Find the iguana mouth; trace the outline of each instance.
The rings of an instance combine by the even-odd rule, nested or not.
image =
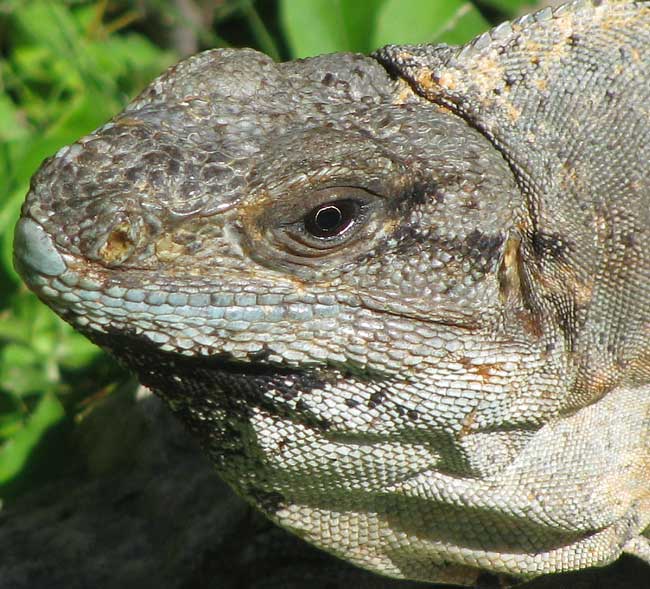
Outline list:
[[[162,350],[149,340],[141,335],[109,329],[106,333],[91,331],[86,333],[87,337],[119,359],[132,369],[139,370],[141,365],[138,359],[142,356],[147,358],[146,363],[158,367],[161,373],[167,367],[173,371],[181,371],[191,375],[195,370],[220,372],[225,374],[255,377],[269,377],[286,376],[304,373],[305,369],[297,367],[293,367],[266,360],[269,352],[260,352],[252,354],[249,360],[240,359],[227,352],[221,352],[207,356],[187,356],[179,353]],[[155,357],[155,362],[151,361],[151,357]]]

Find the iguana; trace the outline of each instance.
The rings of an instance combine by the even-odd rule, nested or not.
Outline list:
[[[650,3],[578,1],[503,24],[464,46],[388,46],[369,56],[342,53],[278,64],[253,50],[208,50],[169,69],[109,123],[48,159],[35,176],[15,233],[15,266],[38,296],[77,329],[125,362],[198,437],[223,478],[274,521],[337,556],[387,576],[473,586],[488,572],[506,580],[603,565],[629,552],[650,562],[650,118]]]

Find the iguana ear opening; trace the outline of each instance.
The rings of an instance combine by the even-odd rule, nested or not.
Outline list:
[[[570,414],[597,401],[616,385],[621,376],[621,369],[604,357],[594,363],[596,352],[588,349],[586,353],[577,345],[581,318],[591,302],[593,285],[578,278],[562,250],[561,243],[557,237],[528,229],[519,228],[512,232],[506,241],[498,270],[499,297],[504,309],[504,322],[508,329],[523,333],[528,340],[539,342],[549,353],[561,346],[575,371],[575,381],[562,402],[561,409],[563,413]]]
[[[510,305],[521,299],[521,293],[522,289],[520,268],[521,260],[519,249],[521,244],[521,240],[518,234],[512,234],[508,238],[505,244],[503,255],[498,271],[499,289],[501,302],[506,305]]]
[[[517,231],[512,233],[506,241],[498,271],[499,294],[501,302],[505,309],[507,323],[515,324],[529,336],[533,336],[538,340],[543,334],[543,327],[542,314],[534,310],[535,306],[532,300],[525,269],[523,263],[521,234]]]
[[[559,236],[542,232],[538,230],[520,228],[511,234],[506,242],[502,259],[498,271],[499,290],[502,303],[509,315],[519,321],[523,330],[529,335],[550,340],[563,341],[564,349],[569,353],[574,352],[579,319],[579,310],[588,304],[592,294],[590,282],[586,282],[577,275],[570,257],[573,246],[568,240],[564,242]]]

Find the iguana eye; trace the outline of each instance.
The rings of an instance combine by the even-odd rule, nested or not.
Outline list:
[[[340,236],[353,226],[359,214],[359,207],[358,203],[352,200],[346,199],[326,203],[318,206],[311,210],[304,218],[304,225],[305,229],[311,236],[323,239]]]
[[[276,254],[274,261],[277,265],[280,258],[293,267],[319,264],[322,258],[332,259],[336,256],[358,255],[360,249],[354,246],[360,241],[368,243],[376,233],[384,216],[385,198],[366,189],[352,186],[332,186],[306,192],[288,192],[284,199],[276,199],[269,207],[256,207],[254,211],[263,213],[254,219],[260,236],[264,238],[265,244],[272,245]],[[252,246],[258,252],[265,248]],[[253,237],[257,231],[251,231]]]

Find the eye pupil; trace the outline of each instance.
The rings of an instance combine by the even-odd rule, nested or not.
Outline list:
[[[314,217],[314,224],[323,232],[330,232],[335,231],[338,226],[340,225],[343,218],[343,214],[341,210],[334,205],[330,205],[318,209]]]
[[[354,223],[357,210],[356,204],[352,201],[346,201],[342,200],[321,205],[312,210],[305,218],[305,228],[311,235],[321,238],[334,237],[342,234]]]

